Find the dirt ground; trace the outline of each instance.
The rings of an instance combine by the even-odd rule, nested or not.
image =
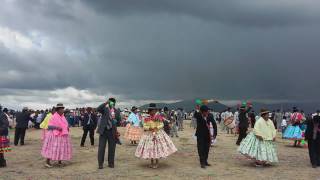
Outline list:
[[[156,170],[147,168],[149,161],[135,158],[134,154],[136,147],[131,145],[126,141],[122,137],[123,145],[117,146],[116,153],[115,169],[106,168],[102,170],[97,170],[97,144],[93,149],[89,145],[89,137],[86,142],[86,147],[82,148],[79,146],[82,133],[82,128],[72,128],[71,131],[74,155],[71,162],[67,162],[65,167],[55,167],[51,169],[44,168],[44,160],[40,154],[41,143],[40,138],[41,130],[27,130],[25,146],[21,146],[13,147],[13,151],[5,155],[8,163],[8,167],[0,169],[0,180],[81,180],[114,179],[172,179],[222,179],[227,180],[238,179],[257,179],[264,180],[268,179],[281,180],[287,179],[320,180],[320,168],[315,169],[311,168],[309,161],[307,148],[295,148],[291,147],[291,141],[283,140],[279,138],[277,140],[279,160],[279,165],[265,168],[257,168],[252,165],[251,161],[247,160],[241,155],[237,154],[236,136],[219,132],[216,146],[211,149],[209,157],[209,162],[213,165],[205,170],[200,168],[198,158],[196,147],[196,140],[193,139],[192,135],[194,131],[187,122],[185,131],[179,132],[180,138],[174,138],[173,140],[178,149],[178,152],[166,159],[160,161],[160,167]],[[125,128],[119,128],[123,135],[124,129]],[[95,135],[96,143],[98,140],[98,134]],[[13,132],[11,132],[11,140],[13,140]]]

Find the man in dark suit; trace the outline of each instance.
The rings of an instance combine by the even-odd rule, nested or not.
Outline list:
[[[99,139],[98,157],[98,161],[99,169],[103,169],[104,158],[105,156],[106,143],[108,140],[108,167],[113,168],[114,168],[114,160],[117,137],[117,135],[116,126],[119,121],[121,121],[120,111],[119,110],[115,108],[116,100],[113,98],[109,98],[109,100],[105,103],[101,104],[97,109],[98,112],[101,113],[102,117],[97,130],[97,133],[100,134]]]
[[[94,130],[96,129],[97,125],[97,118],[96,114],[92,112],[92,108],[88,106],[87,111],[84,115],[83,124],[83,135],[81,141],[81,147],[84,147],[85,141],[88,133],[89,131],[90,143],[91,141],[91,146],[94,146]]]
[[[247,115],[250,111],[252,107],[251,106],[250,104],[248,108],[247,108],[244,106],[243,105],[240,109],[239,116],[239,126],[238,124],[239,130],[239,135],[237,140],[236,145],[240,145],[241,141],[247,136],[247,131],[249,127],[249,124],[248,115]]]
[[[21,146],[24,145],[24,142],[26,130],[28,127],[28,123],[30,119],[31,121],[30,112],[29,114],[27,107],[23,108],[22,112],[18,113],[17,112],[16,119],[16,125],[15,130],[14,145],[17,146],[19,142],[20,139],[20,144]]]
[[[206,166],[211,166],[208,162],[208,156],[211,143],[210,126],[211,122],[214,130],[213,138],[216,138],[217,134],[217,126],[212,114],[210,112],[209,114],[209,109],[206,105],[202,105],[200,108],[200,112],[196,112],[194,115],[197,121],[197,127],[196,131],[197,141],[198,154],[199,154],[201,168],[206,168]]]
[[[311,164],[313,168],[318,168],[316,167],[320,166],[320,110],[318,110],[316,114],[314,114],[312,118],[308,118],[307,123],[307,128],[305,134],[305,140],[309,141],[308,142],[309,155]]]

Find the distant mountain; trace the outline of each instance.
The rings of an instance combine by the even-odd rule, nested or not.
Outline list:
[[[184,100],[182,101],[181,101],[173,103],[167,103],[169,104],[163,103],[157,103],[157,107],[159,108],[168,107],[169,109],[173,109],[182,108],[186,111],[189,112],[193,110],[194,110],[196,105],[195,100]],[[219,111],[219,112],[224,110],[228,107],[225,105],[220,103],[210,102],[212,103],[208,103],[208,107],[214,109],[214,111]],[[147,109],[149,105],[150,104],[148,104],[141,106],[140,109]]]
[[[301,102],[281,103],[274,103],[270,104],[257,102],[252,101],[253,106],[253,110],[258,113],[259,112],[261,108],[266,108],[270,110],[271,111],[279,109],[285,111],[289,110],[291,111],[293,107],[297,107],[300,110],[304,110],[306,114],[307,113],[313,113],[318,109],[320,109],[320,102]],[[160,108],[167,107],[170,109],[173,109],[182,108],[188,112],[194,110],[195,106],[196,105],[195,100],[184,100],[174,103],[158,103],[156,106]],[[212,102],[207,105],[215,111],[221,112],[222,111],[229,107],[221,103],[214,103]],[[140,109],[147,109],[149,105],[150,104],[148,104],[141,106]],[[234,106],[233,105],[232,110],[233,112],[238,107]]]
[[[301,110],[305,111],[305,113],[313,113],[318,109],[320,109],[320,102],[299,102],[283,103],[269,104],[263,103],[253,102],[253,109],[257,112],[259,112],[261,108],[266,108],[270,110],[271,111],[279,109],[285,111],[290,110],[291,112],[293,107],[297,107],[300,111]]]

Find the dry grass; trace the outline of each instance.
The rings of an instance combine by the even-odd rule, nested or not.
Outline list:
[[[57,167],[50,169],[44,168],[44,160],[40,154],[41,143],[40,140],[40,130],[28,130],[26,138],[26,145],[22,147],[13,147],[13,152],[5,154],[8,162],[8,167],[0,170],[0,180],[85,180],[108,179],[167,179],[165,180],[174,179],[226,179],[257,179],[261,180],[270,179],[291,179],[320,180],[320,168],[316,169],[311,168],[309,161],[307,149],[303,148],[294,148],[289,146],[291,142],[289,141],[278,139],[278,147],[280,163],[276,166],[265,168],[254,168],[250,162],[236,152],[237,146],[235,145],[236,137],[222,133],[219,134],[217,146],[212,149],[209,156],[209,161],[213,166],[205,170],[201,169],[199,166],[196,148],[196,141],[192,138],[193,130],[187,127],[185,131],[179,133],[180,138],[174,138],[173,140],[179,151],[167,159],[160,161],[160,168],[157,170],[149,169],[148,166],[149,161],[138,159],[134,157],[135,147],[130,145],[122,139],[125,145],[117,146],[116,153],[116,168],[112,169],[106,168],[102,170],[97,170],[97,146],[93,148],[80,148],[80,139],[82,132],[82,128],[72,128],[72,139],[74,150],[74,156],[72,161],[67,163],[67,166],[62,168]],[[87,139],[87,146],[89,146],[89,139]],[[123,127],[119,131],[124,132]],[[96,142],[99,140],[96,134]]]

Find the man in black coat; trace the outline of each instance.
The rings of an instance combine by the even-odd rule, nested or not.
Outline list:
[[[94,146],[94,132],[97,126],[97,118],[96,114],[92,112],[92,108],[88,106],[87,111],[84,115],[83,122],[83,135],[81,141],[81,147],[84,147],[85,141],[88,133],[89,131],[90,143],[91,141],[91,146]]]
[[[194,117],[196,118],[197,122],[196,134],[195,134],[197,138],[197,142],[198,156],[199,154],[201,168],[206,168],[206,166],[211,166],[208,162],[208,156],[211,143],[210,127],[210,123],[212,123],[214,130],[213,138],[216,138],[217,134],[217,126],[213,116],[210,112],[209,114],[209,109],[206,105],[202,105],[200,108],[200,112],[195,112]]]
[[[23,108],[22,112],[17,113],[16,118],[16,125],[15,130],[14,145],[17,146],[19,142],[20,139],[20,144],[21,146],[24,145],[24,142],[26,130],[28,127],[28,123],[30,119],[31,121],[30,113],[29,113],[27,108]]]
[[[106,144],[108,140],[108,165],[110,168],[114,168],[114,159],[116,146],[116,142],[118,137],[117,133],[116,126],[121,119],[120,111],[119,110],[115,108],[116,100],[113,98],[109,98],[109,100],[105,103],[101,104],[97,109],[98,112],[102,114],[102,116],[100,122],[98,126],[97,133],[100,134],[99,139],[98,157],[98,161],[99,169],[103,169],[103,165],[104,161],[106,145]]]
[[[316,167],[320,166],[320,110],[318,110],[316,114],[313,115],[313,118],[308,119],[307,124],[307,128],[305,134],[305,140],[309,141],[308,142],[309,155],[311,163],[313,168],[318,168]]]
[[[247,109],[245,106],[243,106],[240,108],[239,117],[239,126],[238,124],[239,130],[239,134],[238,139],[236,143],[238,145],[240,145],[241,141],[247,136],[247,132],[249,125],[248,115],[247,115],[250,111],[252,107],[250,105]]]

